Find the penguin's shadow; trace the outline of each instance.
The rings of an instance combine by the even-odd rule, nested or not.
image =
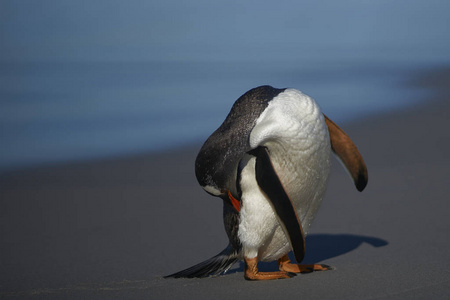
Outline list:
[[[375,247],[380,247],[388,245],[387,241],[379,238],[347,234],[311,234],[306,237],[306,254],[302,263],[307,264],[316,264],[328,259],[342,255],[352,251],[359,247],[363,243],[367,243]],[[272,262],[262,262],[258,264],[258,269],[261,271],[274,271],[278,269],[276,261]],[[241,261],[237,267],[230,270],[228,273],[244,272],[244,263]],[[295,261],[292,252],[289,255],[292,261]]]

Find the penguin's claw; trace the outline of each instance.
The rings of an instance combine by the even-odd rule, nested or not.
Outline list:
[[[313,264],[309,265],[295,264],[291,263],[291,262],[287,255],[285,255],[279,259],[278,260],[278,264],[280,271],[290,272],[295,273],[308,273],[316,271],[321,271],[332,270],[332,267],[329,266],[324,264]]]
[[[279,272],[259,272],[253,273],[245,272],[244,276],[246,280],[254,281],[259,280],[267,280],[284,279],[291,278],[297,275],[294,273],[281,271]]]
[[[257,266],[258,261],[257,257],[251,259],[245,258],[244,257],[245,265],[245,269],[244,276],[246,280],[266,280],[285,279],[294,277],[296,274],[292,272],[281,271],[277,272],[259,272]]]
[[[314,266],[319,266],[323,269],[321,270],[317,270],[319,271],[321,271],[324,270],[322,271],[329,270],[333,270],[335,269],[331,266],[324,264],[318,264]]]

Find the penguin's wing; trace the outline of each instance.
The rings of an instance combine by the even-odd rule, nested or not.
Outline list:
[[[270,158],[268,148],[260,146],[248,152],[256,157],[255,174],[256,172],[256,180],[259,186],[265,193],[272,204],[279,218],[290,241],[297,262],[299,263],[303,260],[305,252],[305,238],[302,227],[292,202],[286,192],[274,168]]]
[[[337,125],[324,114],[326,125],[327,123],[331,143],[331,147],[333,151],[340,159],[343,164],[346,168],[353,179],[355,185],[358,191],[362,191],[366,187],[368,180],[368,173],[367,168],[363,159],[360,153],[355,145],[347,134]]]

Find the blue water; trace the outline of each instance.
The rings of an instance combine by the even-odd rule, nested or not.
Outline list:
[[[413,105],[424,98],[426,91],[412,88],[407,83],[415,68],[400,65],[332,64],[319,66],[284,63],[263,64],[253,63],[161,63],[5,63],[0,66],[0,131],[1,148],[0,169],[4,170],[47,163],[156,151],[204,140],[220,125],[236,99],[248,89],[264,84],[270,84],[276,87],[295,87],[315,98],[325,112],[337,122],[341,123],[372,114]]]
[[[311,1],[283,0],[265,3],[260,1],[146,0],[115,1],[111,0],[80,1],[64,0],[17,1],[3,0],[0,8],[0,171],[45,164],[157,151],[203,141],[219,126],[238,97],[251,88],[265,84],[281,87],[294,87],[315,98],[329,116],[339,123],[413,105],[426,98],[426,91],[407,85],[413,73],[439,66],[450,65],[450,40],[448,36],[450,25],[450,2],[446,0],[372,1],[349,0],[333,1]]]

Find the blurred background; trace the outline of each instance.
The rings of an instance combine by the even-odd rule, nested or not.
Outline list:
[[[450,2],[446,0],[372,1],[355,0],[327,1],[233,1],[173,0],[95,1],[47,0],[33,1],[1,0],[0,9],[0,172],[37,165],[157,151],[203,141],[219,126],[238,97],[251,88],[265,84],[280,88],[295,87],[315,98],[329,116],[339,123],[417,104],[428,91],[410,86],[411,74],[450,65]]]

